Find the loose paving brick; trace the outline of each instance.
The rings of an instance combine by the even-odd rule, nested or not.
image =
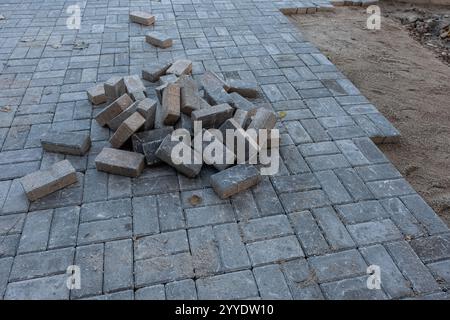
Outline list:
[[[199,300],[218,300],[241,299],[257,297],[258,295],[258,289],[251,271],[245,270],[247,271],[242,271],[200,279],[196,280],[198,296]]]
[[[137,133],[132,136],[133,151],[139,153],[145,153],[143,149],[143,144],[154,142],[156,142],[148,146],[148,147],[152,146],[151,150],[153,151],[150,153],[154,155],[154,153],[161,142],[167,135],[173,133],[173,128],[169,127],[164,128],[149,130]],[[147,163],[150,164],[152,163]]]
[[[68,160],[63,160],[51,166],[49,169],[37,171],[27,175],[20,180],[27,196],[30,201],[34,201],[72,184],[77,182],[77,176],[75,170]]]
[[[154,24],[155,20],[155,16],[147,12],[141,11],[133,11],[129,13],[130,21],[147,26]]]
[[[238,165],[215,174],[211,176],[211,184],[215,191],[221,199],[227,198],[243,190],[245,190],[253,186],[259,182],[260,176],[259,172],[257,168],[251,165]]]
[[[144,156],[138,153],[121,150],[110,148],[104,148],[97,156],[95,159],[95,163],[97,170],[119,175],[131,177],[136,177],[140,175],[144,168]]]
[[[155,82],[159,80],[161,76],[165,75],[165,74],[167,70],[171,65],[171,63],[164,63],[160,64],[154,63],[153,64],[147,65],[142,69],[142,78],[151,82]]]
[[[169,68],[166,72],[168,74],[173,74],[179,77],[179,76],[184,75],[190,74],[192,71],[192,61],[184,59],[179,59],[181,60],[176,60]]]
[[[118,76],[113,76],[104,83],[104,91],[106,96],[109,101],[113,101],[117,99],[121,96],[126,93],[126,90],[123,78]]]
[[[130,75],[124,77],[124,83],[126,90],[126,91],[129,95],[131,97],[136,101],[137,100],[134,96],[145,97],[146,95],[146,89],[143,83],[139,77],[138,75]]]
[[[61,132],[51,131],[41,136],[41,144],[43,149],[49,152],[53,152],[72,155],[80,156],[85,155],[88,151],[91,145],[91,140],[89,135],[87,134],[72,132]]]
[[[194,111],[190,114],[193,121],[202,121],[202,126],[207,129],[210,128],[219,128],[222,123],[233,116],[234,109],[230,105],[226,104],[221,104],[214,106]]]
[[[164,91],[162,96],[161,111],[161,119],[164,125],[174,125],[178,120],[180,116],[180,87],[175,84],[169,84]]]
[[[248,129],[252,129],[257,130],[264,129],[269,130],[274,128],[276,123],[276,117],[275,113],[271,111],[264,108],[259,108],[256,112],[251,121],[248,127]]]
[[[106,124],[111,130],[116,131],[123,122],[129,117],[137,111],[138,106],[138,102],[135,102],[132,104],[123,111],[109,121]]]
[[[143,126],[146,120],[139,112],[135,112],[124,121],[119,127],[110,140],[111,145],[115,148],[119,148],[136,132]]]
[[[223,93],[222,89],[221,91],[218,92],[221,92],[223,96],[223,100],[227,100],[229,104],[238,110],[240,110],[248,112],[250,116],[252,116],[258,111],[256,110],[261,109],[256,105],[242,96],[236,92],[231,93],[227,95]]]
[[[228,80],[227,80],[225,88],[227,92],[231,93],[234,92],[239,93],[241,96],[249,98],[256,98],[258,94],[258,88],[256,83],[249,82],[237,79],[230,79]]]
[[[99,113],[96,115],[95,119],[100,126],[104,126],[115,117],[125,110],[126,109],[131,105],[133,104],[133,100],[128,96],[129,95],[125,93],[119,97],[106,107]]]
[[[173,42],[172,38],[160,32],[153,31],[146,34],[145,38],[146,42],[154,46],[162,48],[167,48],[172,46]]]
[[[95,106],[102,104],[107,102],[107,97],[105,93],[104,85],[103,84],[99,84],[87,90],[87,93],[89,101]]]

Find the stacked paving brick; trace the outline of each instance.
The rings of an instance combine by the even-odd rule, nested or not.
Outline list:
[[[254,129],[256,133],[261,129],[272,130],[276,123],[276,115],[273,111],[254,104],[246,98],[256,98],[258,94],[257,84],[236,79],[225,81],[213,72],[208,71],[203,74],[199,83],[190,76],[192,69],[192,61],[181,59],[172,63],[152,64],[142,70],[142,78],[150,82],[159,82],[156,92],[159,101],[147,98],[146,87],[138,75],[114,77],[105,82],[103,89],[98,85],[88,91],[89,101],[106,101],[110,102],[94,117],[98,124],[109,128],[114,131],[109,141],[112,148],[104,148],[95,160],[97,170],[130,177],[137,177],[142,173],[144,166],[151,166],[164,162],[190,179],[198,176],[204,164],[213,166],[219,173],[211,176],[212,186],[221,198],[228,198],[257,184],[260,179],[259,171],[250,161],[263,148],[279,147],[277,143],[268,144],[269,139],[250,136],[245,130]],[[194,121],[200,121],[203,129],[200,133],[200,140],[207,135],[208,141],[202,141],[202,148],[218,148],[223,151],[223,157],[217,161],[209,153],[206,157],[190,146],[186,146],[191,153],[188,160],[181,163],[173,158],[172,151],[182,142],[173,138],[173,131],[181,128],[190,142],[194,135],[193,125]],[[234,151],[227,148],[227,139],[237,139],[237,135],[245,141],[245,155],[239,156],[236,145]],[[225,135],[228,129],[233,130],[236,136],[229,138]],[[218,130],[222,135],[217,135],[212,129]]]

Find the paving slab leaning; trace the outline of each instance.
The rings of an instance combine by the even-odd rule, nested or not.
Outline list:
[[[399,133],[340,71],[291,24],[285,14],[308,13],[332,9],[330,1],[182,0],[138,1],[0,0],[0,31],[0,299],[374,299],[449,298],[450,230],[392,165],[374,143],[398,141]],[[131,152],[134,162],[127,162],[128,154],[120,153],[123,163],[114,162],[117,149],[109,149],[109,140],[125,142],[105,125],[135,101],[147,98],[167,104],[165,123],[178,120],[164,88],[177,88],[176,77],[190,72],[200,85],[205,74],[211,79],[217,74],[216,82],[235,91],[229,95],[215,85],[203,88],[206,99],[192,96],[206,106],[226,103],[239,106],[240,92],[249,98],[232,122],[228,114],[224,119],[238,126],[249,124],[258,104],[268,109],[253,126],[265,126],[277,117],[275,128],[279,130],[280,168],[276,175],[258,177],[258,184],[246,182],[214,181],[224,193],[219,198],[209,179],[219,171],[205,164],[192,180],[164,163],[144,167],[145,156]],[[20,178],[39,170],[50,172],[53,165],[67,159],[76,172],[72,184],[30,203]],[[77,133],[69,147],[79,155],[43,151],[40,140],[49,132]],[[140,123],[120,122],[127,137],[150,118],[158,124],[150,102],[151,115],[133,113]],[[133,139],[133,147],[153,154],[158,147],[150,144],[165,137]],[[142,74],[145,87],[128,92],[122,77]],[[79,30],[69,23],[67,7],[80,4],[81,22]],[[381,269],[381,289],[369,289],[367,282],[374,265]],[[74,265],[81,276],[80,286],[69,288],[66,282]],[[90,149],[81,148],[75,137],[90,137]],[[147,156],[147,163],[160,162]]]

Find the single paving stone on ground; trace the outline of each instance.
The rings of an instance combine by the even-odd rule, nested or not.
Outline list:
[[[107,102],[107,97],[105,93],[104,84],[99,84],[87,90],[87,93],[89,101],[95,106]]]
[[[211,184],[215,191],[219,196],[220,198],[224,199],[249,188],[257,184],[260,179],[260,175],[259,171],[255,166],[242,164],[224,170],[211,176]]]
[[[155,20],[155,16],[154,16],[147,12],[141,11],[133,11],[129,13],[130,21],[147,26],[154,24]]]
[[[145,38],[147,43],[148,43],[154,46],[162,48],[167,48],[172,46],[173,41],[171,37],[160,32],[154,31],[146,34]]]
[[[169,84],[163,92],[162,96],[161,109],[161,120],[164,125],[174,125],[178,120],[180,116],[180,87],[176,84]]]
[[[146,120],[139,112],[135,112],[122,123],[114,134],[110,140],[111,145],[115,148],[119,148],[136,132],[143,126]]]
[[[103,109],[100,113],[99,112],[95,118],[95,119],[100,126],[104,126],[115,117],[117,116],[126,109],[133,104],[133,100],[126,94],[125,93],[115,100],[109,105]]]
[[[161,76],[165,75],[167,70],[172,64],[169,62],[165,63],[160,63],[162,64],[153,63],[149,65],[145,65],[143,69],[142,70],[142,78],[151,82],[155,82],[159,80]]]
[[[168,74],[173,74],[179,77],[179,76],[184,75],[190,74],[192,71],[192,61],[184,59],[180,59],[182,60],[176,60],[169,68],[166,72]]]
[[[34,201],[77,182],[77,178],[76,171],[68,160],[64,160],[54,164],[48,169],[38,171],[31,173],[20,179],[20,181],[29,200]]]
[[[106,96],[109,102],[110,101],[111,102],[117,99],[121,96],[126,93],[126,88],[124,82],[123,77],[115,76],[113,76],[104,83],[104,91]]]
[[[225,87],[226,91],[230,93],[235,92],[239,93],[241,96],[249,98],[256,98],[258,94],[258,87],[256,83],[248,82],[242,80],[236,79],[228,79]]]
[[[220,104],[211,107],[198,110],[192,112],[191,117],[193,121],[201,121],[202,127],[207,129],[210,128],[219,128],[222,123],[233,116],[234,109],[230,105],[226,104]]]
[[[144,161],[144,157],[142,154],[138,153],[121,150],[110,148],[104,148],[97,156],[95,159],[95,165],[97,170],[119,175],[131,177],[137,177],[141,174],[143,170],[145,165]]]
[[[52,152],[66,154],[80,156],[85,155],[88,151],[91,145],[91,140],[89,134],[80,133],[74,132],[67,132],[49,131],[41,137],[41,144],[43,149],[49,152]]]

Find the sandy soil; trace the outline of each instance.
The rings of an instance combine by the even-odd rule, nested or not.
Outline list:
[[[396,17],[402,10],[410,8],[409,4],[402,5],[383,2],[380,5],[382,12],[381,30],[366,30],[366,20],[368,16],[364,8],[350,7],[342,7],[333,12],[292,16],[292,21],[300,26],[304,36],[321,50],[401,132],[402,137],[399,143],[379,146],[413,186],[450,226],[450,67],[437,58],[435,53],[412,38]],[[428,10],[442,13],[445,9],[450,15],[450,8],[435,7]]]

